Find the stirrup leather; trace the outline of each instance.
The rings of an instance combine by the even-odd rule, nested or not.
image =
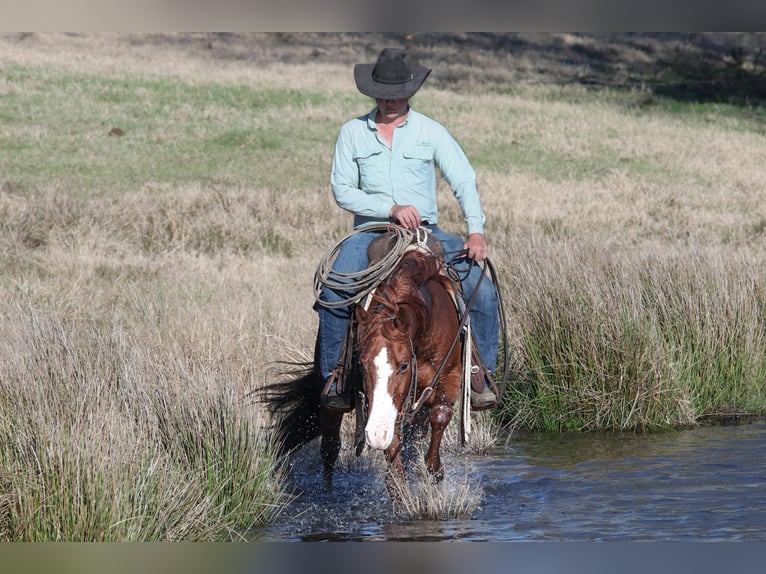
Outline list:
[[[352,306],[350,315],[338,362],[336,368],[332,370],[320,395],[320,401],[323,407],[329,410],[339,412],[348,412],[353,410],[353,394],[355,387],[355,363],[353,339],[355,331],[354,315]],[[333,392],[333,385],[336,390]]]

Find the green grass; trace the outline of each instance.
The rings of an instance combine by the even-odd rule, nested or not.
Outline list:
[[[652,182],[667,181],[669,177],[675,177],[669,169],[651,157],[624,157],[616,150],[604,144],[590,146],[588,156],[578,156],[564,151],[546,150],[537,137],[529,136],[517,141],[483,144],[472,149],[475,165],[500,173],[516,170],[531,174],[553,183],[559,183],[569,181],[602,181],[616,170],[624,172],[629,176],[636,176]]]
[[[621,88],[611,87],[582,86],[575,84],[563,86],[548,85],[531,87],[522,85],[498,86],[491,89],[492,93],[522,98],[536,97],[546,102],[571,104],[579,106],[607,105],[621,110],[625,113],[639,117],[659,116],[691,126],[713,125],[717,129],[760,134],[766,133],[766,108],[761,100],[756,99],[749,103],[739,103],[678,98],[653,91],[651,81]]]
[[[287,171],[289,165],[316,145],[314,126],[300,127],[289,121],[264,122],[264,117],[289,116],[296,109],[323,105],[326,95],[286,89],[253,89],[248,87],[193,84],[176,79],[131,78],[122,80],[94,75],[64,73],[57,70],[6,66],[8,93],[3,98],[2,115],[8,128],[0,139],[0,147],[6,152],[0,162],[4,178],[38,186],[56,180],[71,188],[86,187],[109,194],[121,194],[149,179],[172,183],[248,181],[256,185],[283,187],[288,183],[280,174]],[[111,128],[121,128],[125,136],[109,136]],[[266,161],[274,170],[262,170]]]

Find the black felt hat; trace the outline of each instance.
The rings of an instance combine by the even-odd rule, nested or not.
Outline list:
[[[372,64],[357,64],[354,69],[355,82],[359,91],[367,96],[383,99],[405,99],[411,97],[418,90],[430,73],[431,69],[410,62],[406,50],[394,48],[385,48],[381,52],[376,63]]]

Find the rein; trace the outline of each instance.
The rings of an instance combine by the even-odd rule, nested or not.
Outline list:
[[[411,405],[416,402],[417,392],[417,357],[414,349],[414,345],[412,339],[409,340],[411,351],[410,369],[411,373],[410,382],[406,398],[402,408],[402,412],[407,412]],[[412,411],[412,415],[413,417],[416,411]]]
[[[480,285],[484,277],[484,273],[482,273],[463,311],[457,331],[448,350],[434,374],[429,384],[423,390],[418,400],[414,402],[406,416],[410,422],[433,392],[439,377],[444,369],[449,358],[460,339],[461,334],[467,323],[469,318],[469,313],[474,303],[478,293]],[[467,253],[467,250],[459,250],[451,253]],[[477,264],[474,260],[472,266]],[[449,268],[455,273],[454,268]],[[412,391],[414,396],[416,391]],[[413,358],[414,356],[414,347],[413,349]]]
[[[503,360],[503,378],[499,392],[500,398],[505,394],[508,378],[508,368],[509,360],[507,350],[507,324],[505,312],[505,306],[498,287],[496,270],[488,258],[482,262],[482,273],[470,297],[463,310],[457,332],[446,354],[427,387],[423,389],[419,399],[415,401],[406,417],[410,422],[433,392],[438,379],[445,367],[448,359],[457,344],[469,318],[469,313],[475,301],[481,283],[487,270],[495,287],[498,303],[498,311],[503,342],[504,355]],[[450,253],[467,253],[467,250],[458,250]],[[417,386],[415,382],[412,394],[414,399]],[[471,266],[480,265],[477,261],[472,261]],[[457,275],[454,267],[450,267],[451,271]],[[412,356],[414,363],[415,355],[413,346]]]

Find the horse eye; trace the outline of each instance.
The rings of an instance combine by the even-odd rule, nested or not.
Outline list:
[[[399,368],[399,372],[401,373],[405,371],[409,368],[409,364],[406,362],[404,363],[402,363]]]

